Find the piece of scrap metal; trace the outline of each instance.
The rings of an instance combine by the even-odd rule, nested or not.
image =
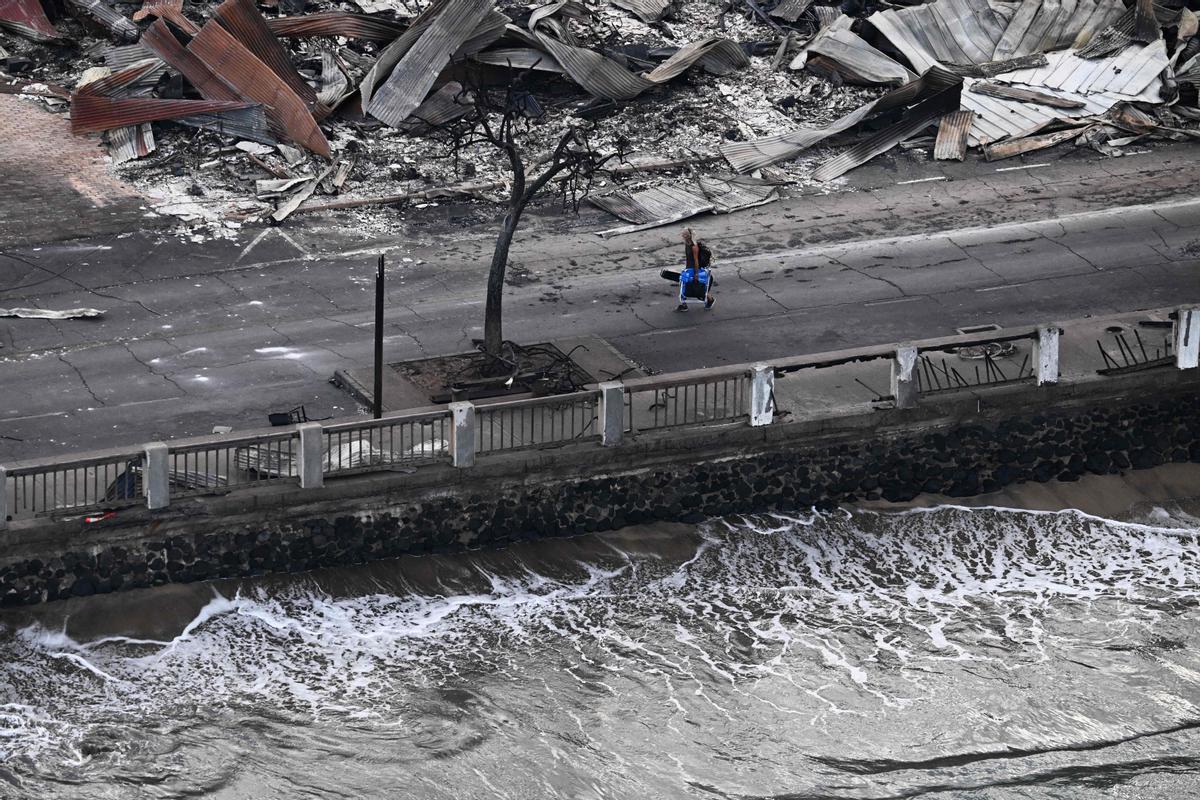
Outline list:
[[[303,15],[279,17],[266,20],[268,27],[275,36],[283,38],[333,36],[379,42],[389,42],[400,36],[407,26],[383,18],[362,14],[336,11]]]
[[[254,4],[254,0],[224,0],[213,12],[213,18],[260,61],[268,66],[274,74],[311,108],[316,102],[316,91],[300,76],[282,44],[271,31],[265,19]]]
[[[19,307],[17,308],[0,308],[0,317],[11,317],[29,319],[38,319],[57,320],[100,318],[105,311],[92,308],[77,308],[61,310],[53,310]]]
[[[61,39],[61,35],[48,19],[39,0],[0,0],[0,28],[5,28],[37,42],[49,42]]]
[[[1076,127],[1043,134],[1010,139],[985,146],[984,151],[985,158],[989,161],[999,160],[1051,147],[1078,137],[1085,127]]]
[[[651,188],[632,193],[621,190],[604,195],[588,197],[591,203],[632,224],[597,232],[603,238],[652,228],[686,219],[697,214],[713,210],[715,206],[710,200],[680,187],[667,186]]]
[[[140,30],[134,23],[102,0],[65,0],[72,6],[82,11],[95,19],[120,40],[131,42],[136,41],[140,35]]]
[[[834,135],[850,129],[866,120],[882,113],[906,108],[950,89],[959,90],[965,79],[940,65],[934,65],[915,81],[890,91],[874,101],[845,115],[826,126],[815,128],[804,128],[744,142],[725,142],[719,150],[737,173],[744,173],[794,158],[809,147]]]
[[[1086,103],[1080,100],[1056,96],[1048,93],[1027,89],[1017,86],[1000,83],[978,82],[969,87],[971,92],[988,95],[1000,98],[1038,104],[1061,109],[1081,109],[1086,107]]]
[[[974,112],[967,110],[959,110],[945,114],[940,121],[934,148],[934,160],[964,160],[968,144],[968,137],[974,118]]]

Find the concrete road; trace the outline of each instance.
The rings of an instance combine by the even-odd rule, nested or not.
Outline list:
[[[557,213],[531,217],[515,246],[505,325],[508,337],[528,342],[587,332],[600,335],[651,370],[669,371],[952,333],[959,327],[991,322],[1004,326],[1200,301],[1200,201],[1192,199],[1200,173],[1200,146],[1184,145],[1123,158],[907,166],[904,171],[865,168],[833,194],[814,192],[746,212],[692,222],[717,253],[718,299],[715,310],[674,313],[673,287],[656,276],[679,261],[678,225],[605,240],[590,233],[615,223],[595,210],[565,220]],[[469,349],[471,339],[481,335],[484,276],[494,228],[469,207],[437,207],[410,218],[392,240],[361,240],[346,219],[310,219],[295,227],[248,231],[237,238],[193,244],[159,234],[132,234],[0,254],[0,306],[97,307],[107,311],[102,321],[0,320],[0,460],[208,433],[214,424],[261,428],[267,413],[305,404],[311,416],[355,414],[354,402],[327,382],[335,369],[370,364],[374,253],[388,253],[387,357],[390,361]]]

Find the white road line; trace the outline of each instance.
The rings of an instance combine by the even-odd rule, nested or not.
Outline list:
[[[49,412],[38,414],[24,416],[10,417],[1,418],[0,421],[5,423],[49,417],[64,417],[69,416],[69,412],[61,411]]]
[[[897,182],[895,185],[907,185],[927,182],[948,180],[945,176],[935,176],[926,178],[902,181]]]
[[[1039,164],[1023,165],[1014,167],[998,168],[994,171],[999,172],[1003,172],[1038,168],[1051,166],[1047,163],[1041,163]]]
[[[1029,282],[1020,282],[1022,283],[1017,283],[991,287],[980,288],[975,290],[978,293],[980,293],[1017,288],[1025,285]]]
[[[240,262],[254,247],[258,245],[261,240],[271,232],[272,228],[268,227],[261,231],[241,252],[234,263]]]
[[[909,296],[892,299],[869,302],[862,304],[867,307],[910,302],[925,299],[924,296],[919,295],[917,296]]]

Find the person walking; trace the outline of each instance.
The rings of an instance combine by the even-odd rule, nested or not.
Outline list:
[[[679,304],[676,311],[688,311],[688,301],[703,301],[705,309],[711,309],[715,301],[711,291],[716,282],[711,271],[712,251],[701,241],[696,240],[691,229],[686,227],[681,235],[685,251],[685,268],[679,275]]]

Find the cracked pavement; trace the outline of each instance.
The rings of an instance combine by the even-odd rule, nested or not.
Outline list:
[[[943,164],[885,161],[852,172],[837,193],[807,190],[798,197],[731,215],[689,221],[716,252],[717,307],[676,314],[673,285],[658,278],[659,270],[679,266],[678,225],[602,240],[590,232],[611,226],[611,218],[587,208],[577,217],[543,211],[531,214],[512,248],[520,279],[506,293],[506,335],[526,342],[595,333],[652,371],[672,371],[947,334],[968,324],[1016,325],[1200,301],[1200,202],[1192,199],[1200,174],[1200,145],[1181,144],[1119,159],[1034,154],[1025,162]],[[267,413],[305,404],[312,417],[359,413],[351,398],[327,382],[337,368],[368,366],[371,360],[375,253],[387,254],[386,358],[391,361],[466,350],[481,333],[485,276],[495,225],[479,207],[444,205],[411,212],[392,238],[364,241],[346,218],[298,218],[295,228],[246,230],[232,239],[193,244],[158,232],[137,232],[0,252],[0,305],[104,308],[101,321],[0,319],[0,461],[209,433],[214,425],[263,427]]]

